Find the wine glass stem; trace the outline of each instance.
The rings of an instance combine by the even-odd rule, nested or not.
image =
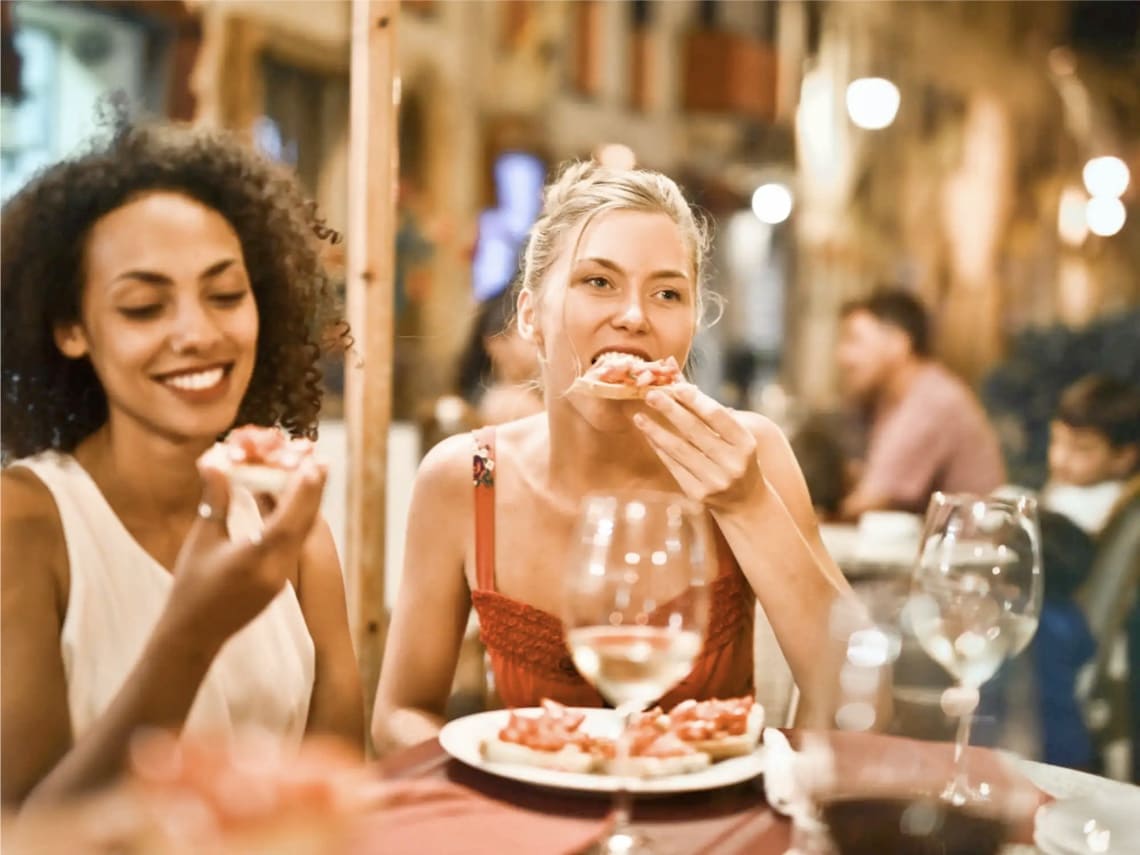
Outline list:
[[[973,720],[972,711],[961,716],[958,725],[954,753],[954,777],[949,792],[950,800],[956,803],[964,802],[969,789],[965,756],[969,743]]]
[[[621,724],[621,731],[615,745],[616,756],[618,763],[618,779],[613,804],[613,821],[611,836],[626,833],[630,825],[632,808],[632,797],[629,781],[630,771],[629,767],[630,749],[629,725],[633,715],[641,709],[641,705],[631,705],[627,704],[618,706],[617,711]]]

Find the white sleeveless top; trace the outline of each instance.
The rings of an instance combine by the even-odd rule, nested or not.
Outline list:
[[[71,585],[60,639],[73,735],[78,738],[108,708],[140,656],[164,608],[174,579],[129,533],[86,471],[71,455],[48,452],[13,463],[29,468],[48,487],[58,508],[66,543]],[[264,611],[227,641],[216,657],[200,687],[182,732],[228,737],[237,730],[256,726],[280,735],[288,743],[298,744],[306,727],[315,671],[315,649],[292,584],[288,583]],[[247,537],[263,525],[254,496],[239,488],[232,493],[227,522],[231,537]]]

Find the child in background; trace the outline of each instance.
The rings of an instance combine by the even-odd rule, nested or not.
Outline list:
[[[1039,625],[1031,650],[1032,662],[1038,693],[1038,707],[1042,741],[1042,760],[1050,764],[1095,772],[1095,756],[1090,732],[1082,716],[1076,693],[1077,676],[1081,668],[1092,659],[1097,647],[1083,613],[1074,598],[1074,593],[1086,577],[1093,561],[1095,548],[1092,538],[1070,519],[1058,513],[1042,509],[1039,517],[1045,591]]]
[[[1094,538],[1098,535],[1123,497],[1129,480],[1140,472],[1140,391],[1128,383],[1103,375],[1088,375],[1067,388],[1061,398],[1057,414],[1052,423],[1048,455],[1049,481],[1042,493],[1041,506],[1067,516]]]

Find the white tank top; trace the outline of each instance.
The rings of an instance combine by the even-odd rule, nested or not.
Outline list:
[[[73,735],[77,738],[107,709],[140,656],[164,608],[174,579],[129,533],[86,471],[71,455],[48,452],[13,463],[29,468],[48,487],[58,508],[66,543],[71,585],[60,639]],[[200,687],[183,732],[228,737],[241,728],[258,727],[280,735],[287,743],[298,743],[305,732],[314,677],[315,649],[293,587],[289,582],[260,615],[229,639],[219,652]],[[232,495],[227,522],[231,537],[247,537],[263,525],[254,496],[239,488]]]

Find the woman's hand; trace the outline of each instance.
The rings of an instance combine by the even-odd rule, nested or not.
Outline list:
[[[174,585],[163,620],[185,642],[214,650],[261,612],[280,591],[300,562],[302,548],[318,517],[327,468],[312,460],[305,460],[293,474],[283,494],[265,520],[264,528],[252,537],[231,541],[226,523],[230,497],[229,483],[225,474],[206,462],[198,462],[205,489],[198,516],[181,550],[174,569]]]
[[[757,461],[757,443],[752,433],[737,421],[730,411],[692,385],[685,383],[668,393],[660,390],[650,391],[645,402],[661,418],[653,418],[643,412],[635,414],[634,421],[685,494],[713,510],[728,510],[748,502],[765,483]]]

